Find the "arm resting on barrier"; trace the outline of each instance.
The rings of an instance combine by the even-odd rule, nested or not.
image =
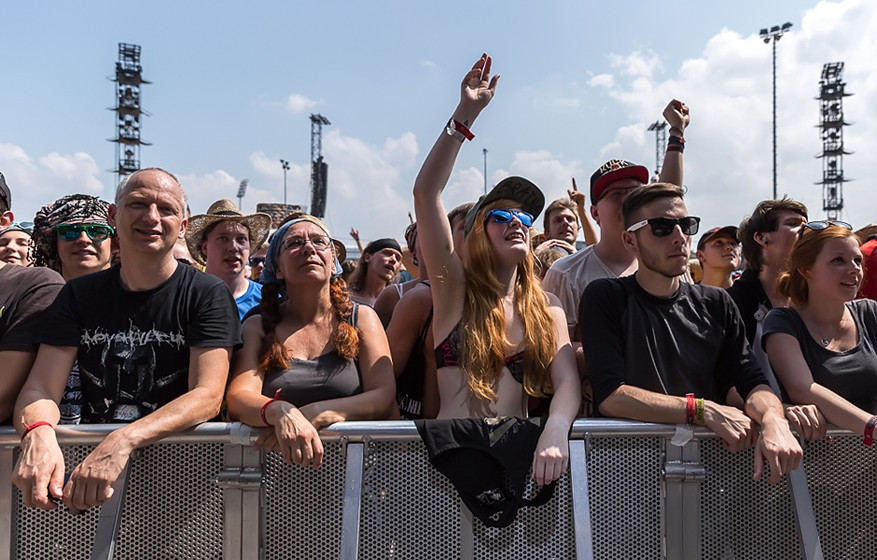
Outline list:
[[[779,399],[767,385],[758,385],[746,397],[746,413],[762,427],[756,444],[754,461],[753,480],[759,480],[763,473],[765,460],[770,464],[769,483],[777,483],[783,475],[799,467],[804,453],[797,440],[791,432]]]
[[[0,352],[0,364],[2,364],[2,378],[0,378],[0,423],[4,422],[9,419],[12,415],[16,399],[24,384],[36,356],[36,352],[28,351],[7,350]]]

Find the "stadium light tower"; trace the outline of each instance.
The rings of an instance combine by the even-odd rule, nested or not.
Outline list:
[[[760,30],[759,34],[765,44],[772,42],[772,81],[773,87],[772,91],[773,109],[772,138],[773,138],[773,199],[777,199],[777,143],[776,136],[777,120],[776,97],[776,42],[792,27],[792,23],[786,22],[781,26],[775,25],[769,29],[763,28]]]
[[[287,204],[287,173],[290,168],[290,165],[288,161],[280,158],[280,162],[282,166],[283,171],[284,183],[284,204]]]
[[[244,178],[240,183],[239,188],[237,194],[239,201],[238,208],[241,209],[242,207],[242,199],[245,195],[245,194],[249,180]]]

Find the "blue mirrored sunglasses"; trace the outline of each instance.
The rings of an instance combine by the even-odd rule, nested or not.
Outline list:
[[[497,223],[507,223],[512,221],[512,219],[517,218],[524,227],[531,227],[534,222],[534,217],[530,214],[526,212],[517,210],[510,210],[494,209],[487,212],[485,216],[485,223],[490,219]]]

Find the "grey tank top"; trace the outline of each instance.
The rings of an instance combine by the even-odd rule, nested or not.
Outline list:
[[[357,361],[340,356],[337,351],[333,350],[312,360],[293,359],[288,369],[270,371],[266,373],[263,383],[262,394],[272,398],[278,389],[282,390],[280,398],[299,407],[315,402],[351,396],[362,393],[362,381]],[[355,302],[350,323],[356,329],[356,319],[358,315],[358,306]]]

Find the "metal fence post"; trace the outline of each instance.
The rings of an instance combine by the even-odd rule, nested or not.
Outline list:
[[[705,475],[705,470],[700,458],[699,442],[692,440],[680,447],[671,443],[669,439],[665,439],[665,460],[663,468],[664,504],[663,518],[664,522],[664,540],[665,556],[668,560],[700,558],[701,523],[700,514],[700,487]]]

